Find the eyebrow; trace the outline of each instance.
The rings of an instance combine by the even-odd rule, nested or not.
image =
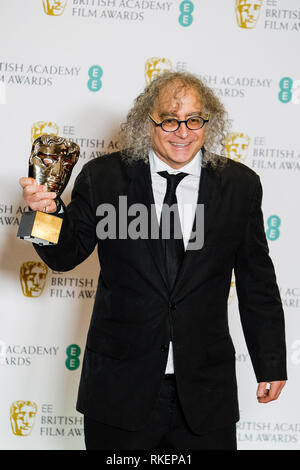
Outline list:
[[[159,116],[162,120],[163,119],[167,117],[173,117],[177,118],[177,114],[176,113],[168,112],[170,113],[164,112],[160,113],[159,112]],[[201,116],[202,111],[193,111],[195,112],[188,113],[187,112],[186,117],[189,116],[199,116],[197,115]]]

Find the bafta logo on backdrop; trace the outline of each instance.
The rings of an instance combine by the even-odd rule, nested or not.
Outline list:
[[[59,16],[63,14],[65,7],[67,3],[67,0],[42,0],[43,2],[44,13],[50,16]]]
[[[26,436],[30,435],[34,425],[37,412],[38,408],[35,402],[19,400],[12,403],[10,410],[10,420],[13,433],[17,436]]]
[[[172,69],[172,63],[169,59],[156,57],[148,58],[145,64],[145,75],[146,85],[148,86],[155,77],[164,72],[173,70]]]
[[[43,262],[35,261],[27,261],[22,264],[20,268],[20,280],[22,291],[24,296],[32,298],[39,297],[42,293],[44,289],[46,281],[46,277],[48,272],[48,268]]]
[[[59,128],[57,124],[53,122],[38,121],[34,123],[33,124],[31,128],[31,141],[32,143],[39,137],[44,134],[52,135],[56,135],[57,136],[59,132]]]
[[[236,0],[235,8],[237,23],[240,28],[248,29],[252,29],[256,26],[260,13],[263,1],[261,0]]]
[[[225,146],[227,157],[235,161],[243,162],[247,159],[250,142],[250,137],[243,133],[238,133],[232,132],[227,135],[225,142]]]

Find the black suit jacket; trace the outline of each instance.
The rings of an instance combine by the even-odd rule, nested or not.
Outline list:
[[[187,250],[173,290],[168,291],[158,240],[140,239],[97,239],[96,227],[101,217],[96,215],[97,206],[104,203],[113,204],[118,219],[119,195],[127,196],[127,205],[142,203],[148,207],[154,202],[149,165],[141,161],[126,165],[118,152],[95,159],[84,166],[75,183],[71,201],[64,215],[63,229],[57,246],[35,248],[42,259],[53,269],[60,271],[70,270],[87,258],[97,245],[101,269],[96,297],[87,340],[78,395],[77,409],[95,420],[129,430],[137,430],[145,424],[154,406],[166,368],[169,340],[173,341],[174,364],[179,396],[187,421],[194,432],[200,434],[233,423],[239,419],[235,365],[235,351],[228,328],[227,303],[232,273],[234,269],[242,325],[257,381],[285,380],[286,376],[286,361],[283,311],[272,263],[269,256],[261,209],[262,190],[259,178],[250,168],[231,160],[219,171],[209,164],[202,168],[198,203],[204,204],[205,230],[204,244],[201,250]]]

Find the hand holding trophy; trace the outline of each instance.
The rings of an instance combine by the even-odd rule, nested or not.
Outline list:
[[[62,224],[62,218],[46,213],[56,211],[60,205],[60,197],[66,186],[70,178],[73,168],[79,157],[80,149],[78,145],[64,138],[58,136],[45,134],[37,138],[33,144],[29,161],[29,178],[20,178],[20,183],[23,188],[23,196],[31,211],[23,213],[21,219],[17,237],[26,240],[43,245],[57,244]]]

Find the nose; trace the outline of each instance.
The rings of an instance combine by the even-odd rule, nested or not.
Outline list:
[[[188,129],[185,123],[183,122],[181,122],[178,129],[175,132],[176,135],[182,138],[185,138],[188,134]]]

